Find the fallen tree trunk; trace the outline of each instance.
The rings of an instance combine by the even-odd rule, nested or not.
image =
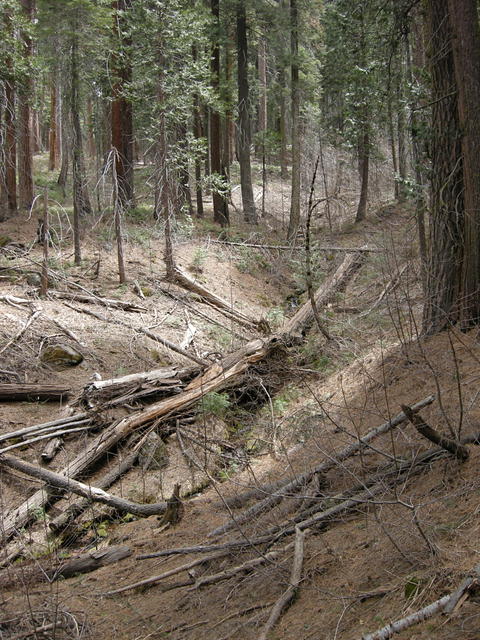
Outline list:
[[[32,384],[0,383],[0,401],[5,400],[31,400],[29,401],[46,400],[57,401],[69,395],[71,391],[70,387],[45,384]]]
[[[46,433],[50,431],[56,431],[62,428],[67,429],[71,427],[74,428],[91,422],[92,418],[88,413],[79,413],[74,415],[49,422],[35,425],[4,434],[0,435],[0,442],[6,441],[12,439],[17,439],[35,433]]]
[[[241,312],[233,308],[229,303],[210,291],[177,267],[174,267],[173,274],[173,282],[179,285],[185,289],[198,295],[208,304],[227,314],[230,318],[251,329],[258,329],[259,323]]]
[[[191,379],[195,373],[199,371],[198,367],[185,368],[173,367],[166,367],[158,369],[127,375],[117,378],[89,382],[84,388],[79,399],[74,404],[86,403],[89,407],[93,404],[100,404],[119,396],[126,396],[149,390],[153,392],[163,389],[168,390],[172,387],[182,385],[187,380]]]
[[[334,296],[338,291],[342,291],[361,266],[364,260],[364,253],[355,252],[357,253],[348,253],[336,271],[328,277],[315,293],[314,297],[316,308],[324,306],[333,300]],[[288,335],[293,335],[296,333],[300,333],[304,334],[313,323],[314,319],[314,314],[312,306],[309,300],[297,310],[293,317],[288,320],[282,328],[282,332]]]
[[[50,486],[63,490],[75,493],[95,502],[100,502],[108,505],[120,511],[127,512],[140,516],[147,516],[159,514],[164,512],[166,508],[166,503],[144,504],[137,503],[112,495],[97,487],[91,486],[47,469],[41,468],[19,459],[5,454],[0,454],[0,465],[15,469],[30,476],[41,480],[45,482]]]
[[[51,297],[90,304],[95,304],[107,307],[108,308],[115,308],[130,312],[136,312],[138,313],[148,311],[145,307],[140,306],[132,302],[127,302],[115,299],[110,299],[92,295],[51,290],[49,292],[49,297]]]
[[[130,556],[132,552],[128,546],[112,546],[104,549],[93,550],[74,558],[69,559],[54,569],[48,571],[47,574],[51,582],[61,577],[66,578],[79,574],[90,572],[104,566],[118,562]]]
[[[427,619],[440,612],[448,614],[451,613],[458,603],[462,596],[475,586],[478,585],[480,578],[480,565],[477,565],[473,571],[474,575],[464,580],[458,589],[450,594],[446,595],[423,608],[418,611],[387,625],[373,633],[365,634],[362,636],[362,640],[387,640],[394,634],[399,633],[412,626],[418,624]]]

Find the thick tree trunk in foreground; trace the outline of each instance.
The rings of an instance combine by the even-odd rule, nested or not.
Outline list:
[[[359,163],[361,187],[355,222],[357,223],[365,219],[366,215],[368,198],[369,172],[370,158],[370,145],[368,129],[368,125],[365,125],[365,130],[361,137],[359,148]]]
[[[257,224],[257,218],[253,193],[250,156],[251,136],[251,127],[249,109],[248,57],[246,11],[244,2],[239,2],[237,8],[237,43],[238,63],[237,67],[238,73],[238,151],[240,170],[242,200],[245,222]]]
[[[17,212],[17,196],[16,173],[16,146],[15,123],[15,95],[13,79],[5,83],[5,144],[4,149],[5,171],[5,188],[7,200],[8,213],[11,215]]]
[[[427,36],[430,43],[430,65],[432,80],[432,118],[431,151],[432,160],[431,193],[430,251],[427,278],[427,295],[424,308],[423,329],[425,333],[434,333],[459,320],[459,303],[462,291],[461,280],[464,234],[464,199],[463,188],[462,135],[458,116],[457,93],[452,46],[452,32],[449,20],[448,0],[430,0],[427,4],[426,20]]]
[[[463,260],[458,304],[460,324],[465,328],[480,322],[480,117],[479,113],[480,97],[480,33],[476,0],[448,0],[449,13],[453,34],[453,56],[458,95],[459,124],[462,135],[464,204]]]

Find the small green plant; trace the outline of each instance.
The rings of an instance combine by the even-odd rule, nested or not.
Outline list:
[[[206,414],[214,415],[218,417],[223,417],[231,404],[227,393],[211,392],[202,397],[201,404],[201,410]]]
[[[192,272],[197,273],[203,273],[203,266],[205,262],[209,255],[207,250],[203,247],[198,247],[195,251],[192,257],[189,267]]]
[[[405,584],[404,591],[405,599],[409,600],[413,598],[418,592],[420,587],[421,581],[417,576],[410,576]]]
[[[272,330],[275,330],[280,328],[284,322],[285,318],[283,309],[279,307],[273,307],[266,313],[266,318]]]
[[[230,333],[224,329],[217,327],[219,328],[214,328],[209,331],[209,336],[215,342],[215,347],[222,351],[231,347],[232,343],[232,337]]]
[[[44,508],[39,507],[31,510],[31,514],[32,518],[38,522],[45,521],[46,519],[46,513]]]

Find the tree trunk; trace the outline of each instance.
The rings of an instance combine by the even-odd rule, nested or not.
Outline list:
[[[132,102],[125,96],[126,88],[132,77],[132,70],[129,49],[131,45],[131,38],[124,35],[127,25],[126,14],[131,8],[131,0],[114,0],[112,7],[114,11],[114,20],[113,31],[116,49],[113,56],[113,96],[111,108],[111,127],[112,147],[118,151],[115,156],[116,170],[118,182],[119,203],[123,209],[133,206],[134,191],[133,178],[133,119]]]
[[[210,150],[211,172],[216,175],[218,179],[227,184],[225,171],[222,165],[221,140],[221,119],[220,112],[214,108],[210,112]],[[212,42],[211,72],[213,93],[218,97],[219,96],[220,76],[220,58],[219,35],[220,30],[219,9],[219,0],[211,0],[211,11],[214,23],[214,31]],[[228,226],[229,222],[229,218],[228,203],[225,196],[213,189],[213,205],[214,221],[224,227]]]
[[[197,152],[195,159],[195,182],[196,204],[196,213],[197,217],[202,218],[204,217],[202,184],[201,183],[202,176],[201,167],[201,160]],[[193,133],[194,137],[197,142],[202,139],[201,112],[200,111],[200,98],[198,93],[195,93],[194,97],[193,112]],[[192,57],[194,62],[196,62],[198,56],[196,47],[193,45],[192,52]]]
[[[280,158],[281,180],[288,180],[287,138],[287,130],[286,115],[287,111],[286,98],[286,76],[285,69],[282,62],[280,62],[279,76],[280,92],[280,102],[279,107],[280,111],[279,116],[280,153]]]
[[[466,328],[480,322],[480,164],[480,119],[478,111],[480,100],[480,31],[478,21],[477,4],[475,0],[449,0],[448,4],[453,37],[453,56],[456,82],[458,89],[458,105],[460,129],[462,137],[464,199],[464,235],[463,260],[458,304],[459,310],[459,319],[462,327]]]
[[[290,0],[291,36],[291,54],[292,58],[291,67],[291,99],[292,121],[292,168],[291,201],[290,215],[288,231],[288,240],[293,240],[298,230],[300,223],[300,201],[301,179],[300,171],[301,161],[301,139],[300,116],[300,98],[299,75],[298,48],[298,11],[297,0]]]
[[[77,18],[75,18],[72,25],[73,31],[71,45],[71,76],[70,99],[70,112],[72,124],[72,159],[74,211],[76,210],[78,216],[91,214],[92,210],[86,185],[86,174],[84,162],[82,134],[80,119],[80,85],[78,51],[78,27]],[[78,264],[76,255],[76,264]]]
[[[17,210],[17,196],[16,173],[16,146],[15,123],[15,91],[13,78],[5,83],[5,136],[4,149],[5,171],[5,188],[7,199],[7,206],[9,215],[15,214]]]
[[[262,35],[259,42],[258,49],[258,71],[259,91],[258,114],[258,130],[260,141],[257,147],[257,154],[263,158],[265,154],[265,137],[267,129],[267,64],[266,38]]]
[[[359,162],[361,186],[360,196],[356,216],[355,222],[358,223],[366,218],[366,213],[368,197],[369,171],[370,151],[370,142],[369,138],[368,125],[364,125],[365,129],[361,136],[359,148]]]
[[[249,109],[248,57],[247,28],[245,2],[240,0],[237,6],[237,23],[238,85],[238,153],[239,158],[242,200],[245,221],[248,223],[257,224],[257,218],[253,193],[250,156],[251,134],[251,127]]]
[[[56,81],[56,73],[52,74],[50,89],[50,112],[49,135],[49,163],[48,165],[49,171],[53,171],[57,168],[58,162],[57,124],[57,103],[58,89]]]
[[[23,31],[21,37],[23,42],[24,62],[27,68],[27,78],[18,94],[19,108],[18,131],[19,135],[18,154],[18,184],[19,206],[27,209],[31,207],[34,196],[33,173],[33,156],[32,121],[31,105],[33,98],[34,89],[31,65],[33,50],[33,43],[29,34]],[[22,7],[25,19],[28,24],[34,23],[35,0],[21,0]]]
[[[423,319],[423,331],[428,334],[437,332],[459,319],[459,303],[461,288],[461,273],[463,257],[463,232],[464,222],[462,149],[461,145],[462,135],[458,116],[457,93],[452,46],[452,32],[449,20],[447,0],[430,0],[427,4],[426,18],[427,38],[430,43],[430,64],[432,83],[431,180],[431,196],[430,253],[427,274],[427,291]]]

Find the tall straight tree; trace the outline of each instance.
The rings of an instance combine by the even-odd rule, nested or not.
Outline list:
[[[211,171],[223,185],[221,186],[226,186],[226,172],[222,160],[222,146],[221,115],[218,107],[216,105],[211,109],[210,124],[210,155]],[[211,66],[212,89],[215,97],[219,100],[220,74],[220,45],[219,41],[220,31],[220,9],[219,0],[211,0],[211,11],[213,19],[212,49]],[[213,205],[214,221],[223,227],[229,225],[229,218],[228,203],[225,195],[220,193],[219,189],[214,188],[213,193]]]
[[[289,222],[287,238],[292,241],[299,229],[300,221],[301,159],[301,137],[300,114],[300,94],[299,71],[298,48],[298,7],[297,0],[290,0],[291,65],[291,110],[292,132],[292,171],[291,194],[291,201]]]
[[[464,222],[462,150],[461,145],[462,137],[458,115],[458,103],[452,44],[453,35],[449,18],[448,0],[429,0],[426,4],[426,22],[427,38],[430,42],[429,50],[432,91],[431,172],[431,195],[430,252],[427,277],[427,295],[424,308],[423,327],[425,333],[434,333],[459,320],[459,303],[462,294],[461,277],[463,258],[463,232]]]
[[[462,262],[459,308],[460,323],[465,327],[480,323],[480,136],[480,118],[478,110],[480,103],[480,33],[476,0],[448,0],[449,15],[453,34],[453,56],[456,82],[458,89],[458,105],[460,129],[462,134],[464,205],[463,264]]]
[[[4,90],[3,124],[4,128],[3,146],[2,151],[3,168],[1,176],[2,184],[2,201],[4,201],[7,209],[7,216],[16,213],[17,209],[16,144],[15,105],[15,77],[14,64],[10,51],[6,56],[4,73],[2,78]],[[14,35],[13,17],[10,11],[4,11],[3,20],[6,38],[13,43]]]
[[[134,156],[133,149],[134,144],[133,133],[133,114],[131,101],[127,95],[128,86],[132,78],[132,69],[130,52],[131,40],[126,34],[128,29],[128,13],[131,8],[132,0],[114,0],[112,5],[114,22],[113,31],[114,44],[113,63],[113,72],[114,78],[112,90],[111,127],[112,147],[118,151],[115,155],[116,171],[120,204],[124,208],[132,207],[134,198],[133,161]]]
[[[242,199],[245,222],[256,224],[258,223],[253,194],[250,156],[251,138],[251,128],[249,102],[248,59],[247,24],[246,15],[245,0],[239,0],[237,4],[237,46],[238,62],[237,66],[238,88],[238,155],[239,159]]]
[[[32,110],[31,106],[33,99],[34,88],[32,67],[33,47],[32,35],[29,31],[34,22],[35,14],[35,0],[20,0],[27,28],[21,30],[20,36],[23,42],[24,60],[26,71],[26,77],[18,91],[19,110],[18,127],[19,138],[18,151],[18,183],[19,205],[23,208],[30,208],[34,197],[33,168]]]

